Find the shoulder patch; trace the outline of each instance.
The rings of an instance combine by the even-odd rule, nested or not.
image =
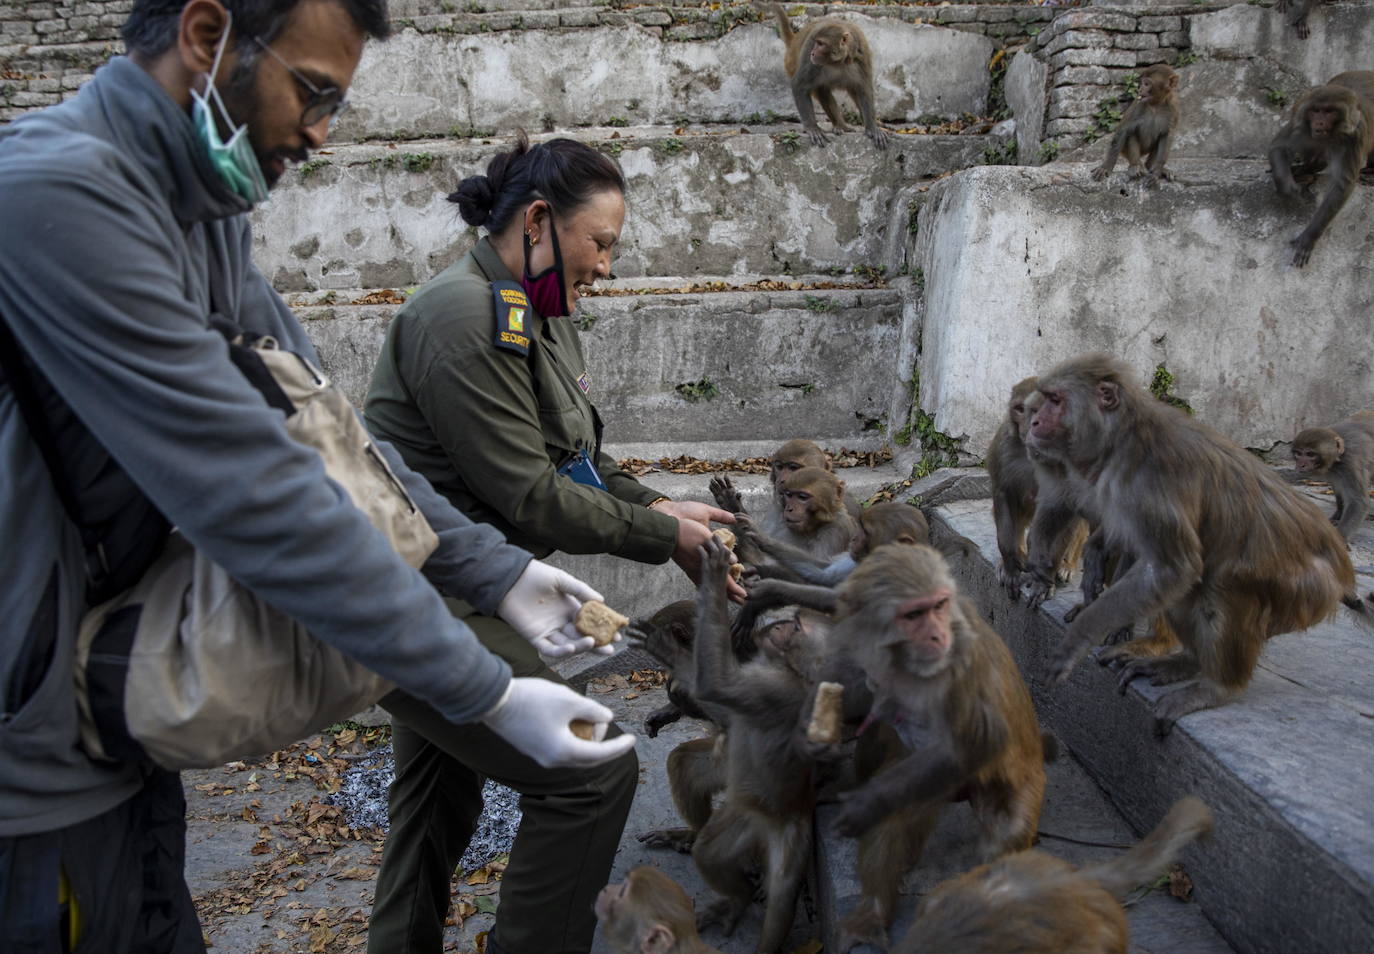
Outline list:
[[[491,285],[495,304],[496,324],[494,346],[526,357],[529,352],[530,338],[526,329],[530,307],[525,291],[518,283],[507,281],[493,281]]]

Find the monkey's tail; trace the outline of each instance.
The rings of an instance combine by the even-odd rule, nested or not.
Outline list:
[[[1210,833],[1213,821],[1212,812],[1201,800],[1193,796],[1186,796],[1175,803],[1163,820],[1135,846],[1113,860],[1084,868],[1082,873],[1094,879],[1119,900],[1123,899],[1135,888],[1156,878],[1170,865],[1181,850],[1193,841]]]
[[[785,46],[789,46],[795,34],[789,19],[784,9],[779,2],[765,3],[755,0],[754,5],[761,10],[771,9],[776,16],[779,26],[780,36]]]

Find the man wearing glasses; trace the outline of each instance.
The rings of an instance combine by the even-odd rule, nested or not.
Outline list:
[[[282,417],[231,363],[223,329],[236,327],[270,336],[314,361],[314,349],[293,316],[251,262],[248,213],[287,168],[324,143],[368,39],[388,33],[386,0],[136,0],[123,31],[129,57],[115,57],[70,101],[0,127],[0,485],[0,841],[0,947],[13,954],[203,952],[201,932],[182,876],[185,807],[178,776],[137,761],[95,762],[80,749],[73,681],[74,637],[94,591],[126,588],[147,568],[171,525],[242,584],[334,645],[458,722],[481,722],[544,766],[587,766],[625,755],[634,737],[584,742],[567,731],[571,718],[610,721],[610,711],[553,682],[517,678],[447,611],[437,589],[501,616],[543,652],[565,653],[583,648],[568,619],[590,589],[458,514],[386,446],[390,462],[439,535],[440,545],[420,573],[408,567],[326,476],[319,458],[288,438]]]

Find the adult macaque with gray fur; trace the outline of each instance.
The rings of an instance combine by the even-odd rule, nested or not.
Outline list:
[[[1374,71],[1349,71],[1335,76],[1324,85],[1311,90],[1295,105],[1285,126],[1270,144],[1269,159],[1275,187],[1282,197],[1298,197],[1301,183],[1311,182],[1320,171],[1328,170],[1329,183],[1310,223],[1291,243],[1295,250],[1293,265],[1303,267],[1309,260],[1315,243],[1354,192],[1362,169],[1374,163]]]
[[[1104,652],[1098,661],[1122,667],[1121,689],[1136,675],[1149,676],[1155,685],[1177,685],[1153,704],[1157,730],[1165,734],[1182,715],[1229,702],[1247,686],[1268,637],[1313,626],[1333,614],[1340,603],[1365,611],[1354,591],[1355,575],[1342,538],[1320,511],[1253,455],[1142,388],[1126,365],[1105,354],[1091,354],[1068,360],[1040,378],[1039,391],[1044,399],[1030,423],[1029,446],[1061,462],[1100,521],[1105,547],[1132,555],[1135,561],[1097,599],[1076,616],[1052,657],[1050,679],[1062,683],[1093,641],[1141,619],[1163,613],[1182,647],[1167,655],[1145,657],[1133,641]]]
[[[1336,504],[1332,522],[1347,542],[1362,524],[1369,509],[1369,492],[1374,470],[1374,411],[1358,411],[1343,421],[1328,428],[1308,428],[1294,438],[1292,454],[1299,473],[1327,479],[1335,493]]]

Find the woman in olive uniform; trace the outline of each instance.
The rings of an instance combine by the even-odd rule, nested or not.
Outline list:
[[[576,328],[568,317],[582,287],[608,274],[625,215],[623,176],[609,157],[573,140],[557,139],[531,147],[522,133],[514,149],[493,158],[485,174],[467,178],[451,196],[464,220],[489,232],[471,252],[420,289],[391,322],[365,405],[366,422],[463,513],[498,527],[511,542],[543,558],[553,551],[611,554],[650,564],[673,559],[695,578],[698,548],[710,536],[709,521],[733,523],[732,514],[704,504],[672,501],[643,486],[601,451],[601,429]],[[451,876],[480,815],[482,780],[488,776],[521,792],[524,817],[503,880],[496,927],[486,942],[492,954],[578,954],[589,950],[595,925],[592,900],[606,882],[638,779],[634,753],[594,769],[546,771],[478,725],[455,726],[415,699],[397,692],[382,701],[393,717],[396,778],[389,795],[390,825],[369,932],[369,954],[440,954]],[[517,674],[559,678],[507,624],[456,603],[451,607]],[[566,653],[588,648],[588,641],[563,647]]]

